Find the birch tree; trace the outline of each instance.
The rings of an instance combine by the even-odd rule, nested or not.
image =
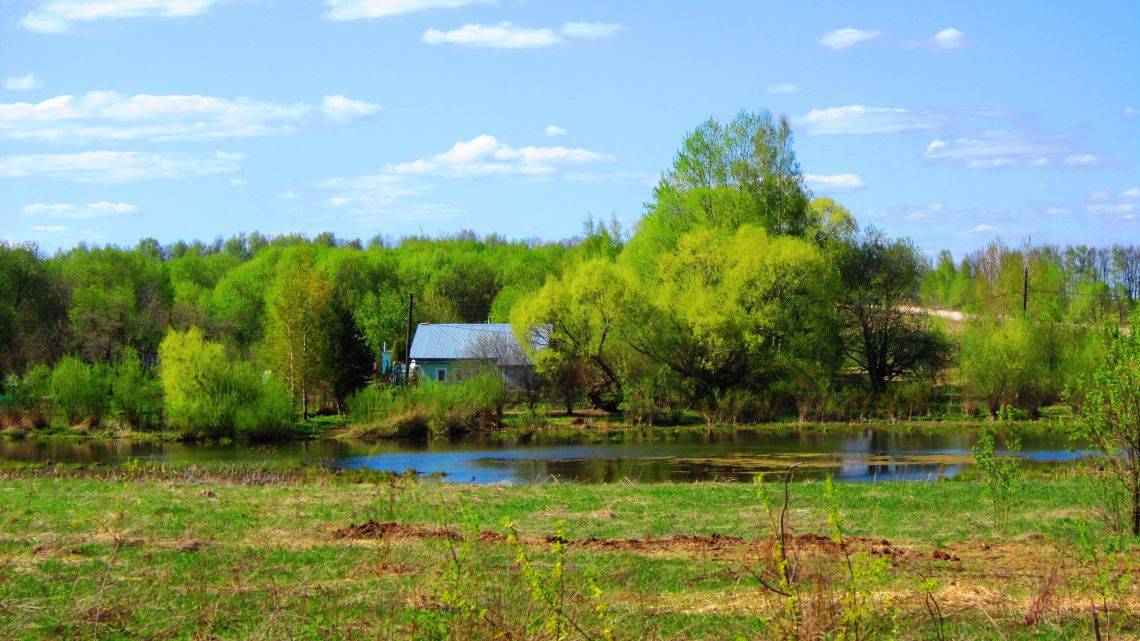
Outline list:
[[[332,313],[332,286],[319,272],[312,253],[304,248],[298,248],[283,255],[275,278],[266,295],[267,328],[266,349],[274,369],[286,380],[295,398],[300,400],[303,419],[308,419],[308,397],[322,382],[326,381],[333,365],[330,361]]]

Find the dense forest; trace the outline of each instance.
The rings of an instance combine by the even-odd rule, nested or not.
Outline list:
[[[642,423],[671,421],[683,411],[700,411],[711,421],[752,421],[784,416],[824,419],[906,414],[1019,412],[1031,415],[1055,401],[1101,358],[1106,325],[1127,325],[1140,297],[1140,247],[1011,247],[996,241],[956,262],[947,251],[932,260],[909,242],[860,225],[838,201],[811,195],[804,185],[787,119],[743,112],[728,124],[709,120],[687,135],[633,230],[589,219],[580,236],[562,242],[522,241],[463,232],[450,236],[345,241],[330,234],[266,237],[256,232],[206,243],[141,241],[134,247],[77,247],[48,257],[29,244],[0,245],[0,358],[5,422],[31,426],[109,422],[143,428],[167,425],[193,436],[272,436],[287,432],[299,416],[360,406],[360,390],[393,395],[373,373],[382,348],[402,353],[408,296],[415,296],[414,322],[510,322],[527,343],[537,331],[548,348],[532,354],[539,377],[521,400],[572,410],[585,404]]]

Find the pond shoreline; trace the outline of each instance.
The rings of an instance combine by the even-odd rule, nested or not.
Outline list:
[[[531,432],[508,430],[475,433],[459,439],[418,439],[366,442],[345,438],[343,433],[274,443],[196,442],[150,438],[102,438],[92,435],[0,441],[0,460],[46,463],[113,465],[131,462],[285,464],[423,474],[463,483],[530,483],[560,480],[592,483],[725,480],[746,481],[799,464],[805,477],[866,481],[885,480],[933,480],[953,477],[973,464],[971,449],[985,423],[914,423],[805,424],[788,423],[712,428],[702,426],[594,428],[585,427]],[[999,433],[1017,432],[1023,443],[1022,456],[1030,468],[1055,466],[1081,457],[1057,423],[1012,424],[997,424]]]

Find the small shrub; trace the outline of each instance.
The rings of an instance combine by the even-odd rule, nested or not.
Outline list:
[[[422,437],[428,434],[439,437],[451,436],[482,429],[491,429],[500,425],[507,389],[496,371],[485,371],[456,382],[442,383],[427,381],[405,388],[389,388],[367,387],[357,391],[346,400],[350,422],[354,427],[354,435],[359,438],[370,439]]]
[[[109,408],[109,386],[106,366],[99,364],[88,364],[75,357],[65,357],[53,370],[51,378],[51,387],[52,399],[55,407],[70,425],[77,425],[81,423],[99,424]]]
[[[242,438],[256,440],[268,440],[288,435],[294,424],[292,397],[287,385],[272,373],[259,371],[249,363],[230,360],[222,346],[205,340],[200,330],[195,328],[185,332],[170,331],[159,350],[161,363],[160,376],[164,393],[164,410],[167,423],[181,430],[184,438]]]
[[[1006,525],[1016,490],[1016,486],[1020,473],[1021,462],[1018,456],[1021,446],[1019,437],[1015,434],[1005,441],[1006,455],[1001,457],[996,455],[995,430],[988,425],[982,432],[972,451],[975,463],[985,484],[985,492],[991,503],[995,528],[1002,528]]]
[[[154,376],[143,368],[137,353],[132,350],[126,350],[114,367],[111,374],[111,389],[113,406],[120,419],[130,427],[138,429],[152,428],[161,424],[162,392],[161,382]]]
[[[1103,468],[1101,498],[1107,500],[1101,506],[1110,526],[1119,527],[1140,537],[1140,336],[1135,322],[1130,335],[1115,329],[1110,335],[1104,361],[1091,376],[1082,376],[1070,397],[1075,420],[1073,427],[1075,435],[1089,444]]]
[[[0,397],[0,423],[6,428],[29,429],[40,428],[49,426],[52,412],[51,399],[51,368],[42,364],[31,367],[22,377],[11,373],[4,379],[5,396]]]

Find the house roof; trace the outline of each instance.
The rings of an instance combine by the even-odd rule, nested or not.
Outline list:
[[[509,323],[463,324],[424,324],[418,325],[413,338],[409,357],[416,361],[441,360],[486,359],[515,364],[526,362],[526,358]]]

